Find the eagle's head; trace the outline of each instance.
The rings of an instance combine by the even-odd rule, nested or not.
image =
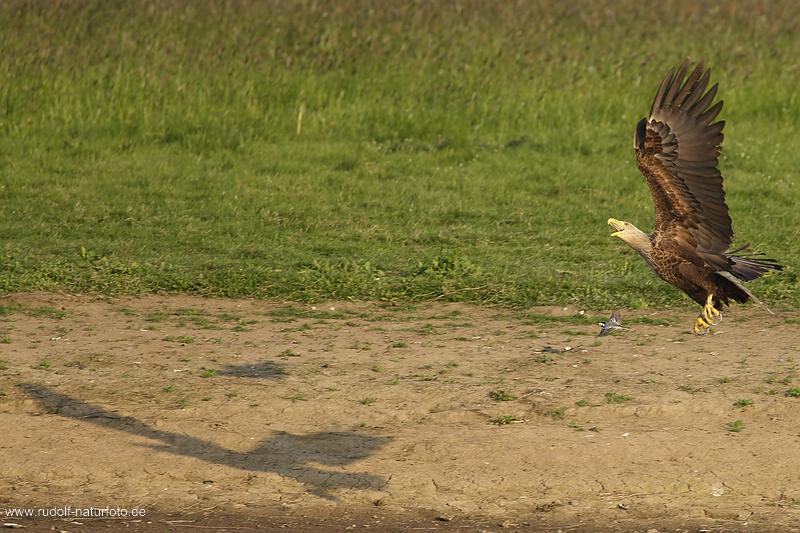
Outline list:
[[[630,228],[637,229],[631,223],[624,221],[618,220],[614,218],[609,218],[607,222],[616,231],[610,235],[622,238],[622,234]]]
[[[618,237],[637,250],[649,249],[650,245],[650,239],[648,235],[629,222],[617,220],[613,218],[608,218],[608,224],[616,231],[610,235]]]

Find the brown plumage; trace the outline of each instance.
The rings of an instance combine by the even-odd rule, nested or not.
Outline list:
[[[783,269],[774,260],[760,258],[761,254],[740,254],[746,247],[728,251],[733,238],[732,224],[725,201],[722,176],[717,168],[725,121],[713,122],[722,109],[723,101],[713,102],[717,92],[716,84],[706,91],[711,73],[700,63],[689,74],[689,62],[685,61],[676,72],[670,72],[662,82],[651,107],[649,118],[643,118],[635,128],[634,147],[638,167],[644,176],[653,197],[656,217],[654,231],[649,236],[629,223],[612,219],[607,222],[617,230],[613,235],[622,238],[638,252],[659,277],[681,289],[704,308],[694,325],[694,333],[703,334],[720,318],[719,307],[732,299],[741,303],[757,299],[740,282],[758,278],[768,271]]]

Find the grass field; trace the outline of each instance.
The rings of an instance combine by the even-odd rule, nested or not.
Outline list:
[[[6,2],[0,8],[0,291],[57,290],[111,294],[170,292],[308,300],[331,299],[462,300],[513,305],[573,303],[589,307],[671,305],[689,301],[676,290],[656,279],[636,255],[610,236],[609,215],[649,228],[653,218],[649,193],[634,164],[631,142],[634,123],[646,113],[663,74],[686,57],[706,59],[720,85],[728,123],[721,165],[738,242],[748,242],[786,264],[786,272],[755,283],[753,290],[773,305],[800,306],[796,267],[800,259],[796,145],[800,147],[800,5],[792,1],[705,3],[692,1],[536,2],[323,2],[105,2]]]

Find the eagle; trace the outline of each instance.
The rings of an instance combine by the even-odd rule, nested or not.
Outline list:
[[[660,278],[682,290],[703,308],[693,325],[694,334],[704,335],[722,319],[722,304],[728,306],[731,299],[742,304],[750,300],[762,304],[742,283],[762,277],[768,271],[784,269],[775,260],[765,258],[759,253],[747,253],[748,245],[729,250],[734,235],[723,188],[723,179],[717,166],[723,137],[724,121],[713,122],[723,107],[722,99],[714,103],[717,92],[717,83],[707,90],[711,72],[700,62],[690,71],[690,63],[686,59],[677,70],[670,71],[663,80],[653,101],[648,118],[642,118],[636,126],[633,143],[637,165],[649,187],[655,207],[655,224],[650,235],[628,222],[610,218],[607,223],[615,230],[612,236],[620,238],[637,252]]]

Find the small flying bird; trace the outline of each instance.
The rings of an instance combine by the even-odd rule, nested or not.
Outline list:
[[[616,330],[620,329],[629,329],[622,326],[621,322],[621,318],[620,314],[618,310],[614,310],[611,316],[608,321],[599,323],[601,329],[598,336],[604,336],[609,334]]]
[[[685,292],[690,298],[702,306],[702,311],[693,324],[693,332],[701,336],[722,319],[721,306],[729,304],[730,298],[742,304],[750,300],[763,305],[742,283],[756,279],[769,271],[784,269],[775,260],[763,258],[763,254],[744,252],[748,246],[728,250],[733,239],[732,222],[729,215],[722,184],[723,179],[717,167],[725,121],[712,122],[722,109],[723,101],[713,102],[717,92],[716,83],[706,92],[711,72],[700,63],[687,75],[690,63],[686,59],[676,72],[672,71],[663,80],[652,104],[649,118],[643,118],[637,125],[634,136],[634,147],[637,164],[649,187],[655,207],[655,226],[652,234],[647,234],[628,222],[610,218],[607,223],[616,230],[612,235],[620,238],[635,250],[658,276]]]

